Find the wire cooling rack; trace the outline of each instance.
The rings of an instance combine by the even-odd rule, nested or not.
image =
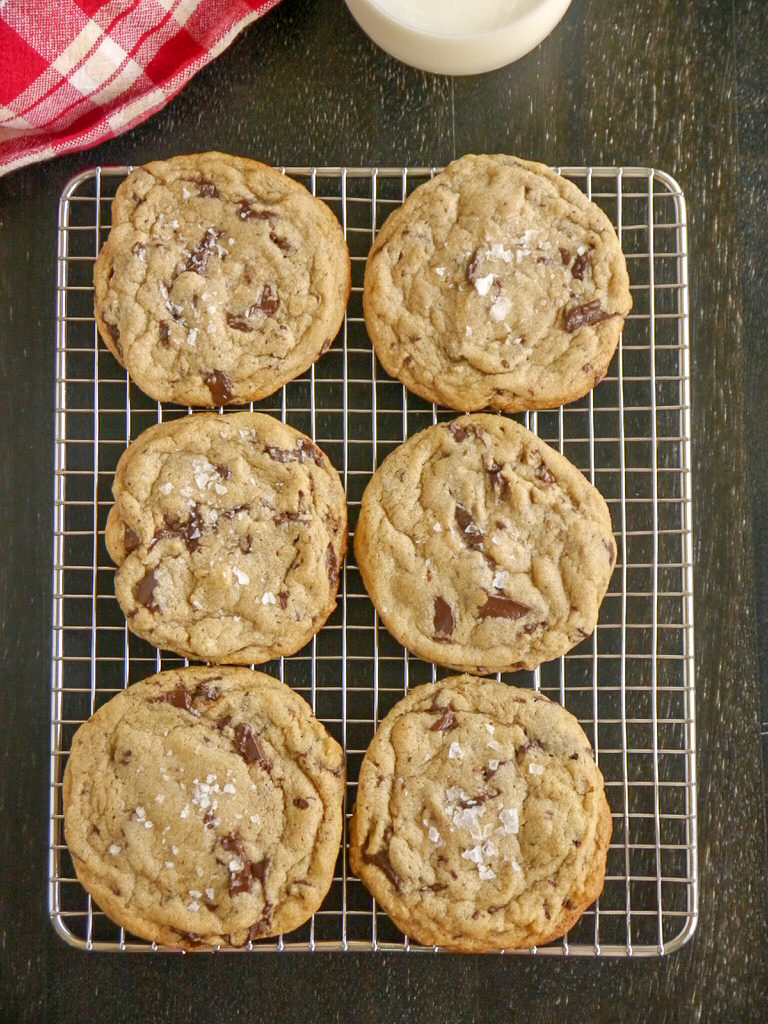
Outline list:
[[[573,711],[588,734],[604,777],[614,822],[604,893],[564,939],[533,951],[540,955],[658,955],[679,948],[694,932],[697,915],[697,882],[687,241],[684,196],[674,180],[653,168],[558,168],[602,207],[616,226],[629,266],[634,306],[608,374],[591,394],[566,407],[521,418],[577,465],[607,499],[618,541],[618,561],[595,633],[563,658],[506,679],[541,690]],[[78,883],[64,842],[60,786],[73,732],[95,709],[128,684],[182,661],[129,634],[113,593],[113,568],[102,541],[115,466],[126,445],[150,424],[185,411],[153,402],[138,390],[99,340],[93,316],[92,264],[110,226],[111,201],[128,168],[88,169],[68,183],[61,198],[59,224],[49,906],[58,935],[77,948],[110,951],[156,951],[109,921]],[[342,222],[352,258],[354,288],[338,340],[312,369],[254,407],[280,417],[317,440],[343,475],[353,531],[363,490],[377,464],[405,437],[452,415],[411,395],[378,367],[364,328],[361,296],[365,255],[384,218],[435,169],[282,168],[327,202]],[[361,760],[377,724],[408,687],[449,673],[408,655],[379,623],[350,553],[342,572],[337,610],[317,637],[297,655],[262,667],[298,690],[348,753],[347,815],[352,810]],[[349,869],[343,847],[330,893],[310,923],[283,937],[247,945],[246,950],[424,950],[398,933]]]

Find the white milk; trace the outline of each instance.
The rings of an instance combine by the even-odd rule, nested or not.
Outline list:
[[[510,18],[528,5],[520,0],[374,0],[377,6],[399,20],[418,29],[445,35],[455,35],[478,34],[498,28],[508,23]]]

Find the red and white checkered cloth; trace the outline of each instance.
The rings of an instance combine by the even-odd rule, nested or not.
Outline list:
[[[67,152],[90,148],[135,126],[167,103],[200,69],[221,53],[244,27],[277,4],[280,0],[0,0],[0,174]]]

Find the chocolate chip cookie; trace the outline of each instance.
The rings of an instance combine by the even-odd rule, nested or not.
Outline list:
[[[153,644],[192,659],[231,664],[258,663],[299,650],[321,627],[335,607],[340,565],[346,550],[346,504],[342,483],[326,455],[306,436],[266,414],[242,412],[229,414],[199,413],[158,424],[143,432],[120,457],[113,486],[115,502],[108,516],[105,539],[108,552],[117,565],[115,592],[131,631]]]
[[[169,158],[135,169],[118,189],[112,208],[112,228],[95,264],[95,318],[104,341],[138,386],[154,400],[201,406],[248,402],[268,395],[307,369],[331,345],[342,321],[350,289],[350,260],[341,228],[331,209],[296,181],[256,161],[215,152]]]
[[[574,185],[545,166],[506,155],[466,155],[414,191],[385,222],[370,251],[365,271],[364,306],[366,325],[378,357],[387,372],[423,398],[461,411],[490,407],[510,412],[558,406],[583,396],[604,377],[632,304],[626,264],[615,232],[607,216]]]
[[[593,632],[617,555],[608,508],[601,495],[570,462],[514,420],[491,414],[474,414],[434,426],[408,439],[385,460],[364,491],[354,542],[355,555],[366,588],[387,629],[400,643],[423,659],[459,669],[481,672],[531,669],[566,652]]]
[[[414,688],[386,716],[370,744],[361,767],[356,804],[349,828],[350,865],[399,928],[418,942],[464,952],[528,948],[555,940],[571,928],[602,890],[612,823],[602,778],[583,730],[569,712],[539,693],[465,675]]]
[[[287,686],[266,675],[246,669],[193,667],[164,672],[129,687],[100,708],[75,734],[63,779],[65,834],[78,879],[110,918],[133,934],[164,945],[189,949],[204,945],[238,945],[298,928],[319,907],[331,884],[342,832],[342,802],[345,775],[343,751],[313,716],[307,703]]]

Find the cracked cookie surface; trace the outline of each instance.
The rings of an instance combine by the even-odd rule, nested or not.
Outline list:
[[[365,272],[364,307],[367,330],[384,369],[425,399],[465,412],[490,407],[510,412],[558,406],[583,396],[605,376],[625,318],[632,305],[625,259],[609,218],[572,183],[540,164],[505,155],[466,155],[414,191],[385,222],[370,250]]]
[[[601,775],[584,732],[572,714],[539,693],[465,675],[414,688],[387,715],[370,743],[361,767],[356,803],[349,830],[351,866],[401,931],[421,943],[465,952],[525,948],[551,941],[569,930],[602,890],[612,824]]]
[[[163,672],[129,687],[100,708],[75,734],[64,775],[63,794],[66,839],[79,880],[110,918],[136,935],[166,945],[189,949],[202,945],[235,945],[298,928],[318,908],[331,884],[342,833],[342,800],[345,776],[343,752],[297,693],[270,676],[247,669],[194,667]]]
[[[94,271],[96,321],[107,346],[143,392],[156,400],[201,406],[248,402],[265,397],[306,370],[332,343],[342,321],[350,288],[350,260],[341,227],[331,210],[296,181],[256,161],[214,152],[169,158],[135,169],[119,187],[112,208],[112,230],[99,254]]]
[[[592,633],[617,558],[608,507],[600,494],[572,464],[517,422],[494,414],[473,414],[429,428],[412,437],[390,454],[373,476],[364,493],[354,539],[355,554],[365,587],[390,634],[421,658],[461,670],[483,672],[529,669],[563,654]]]
[[[307,436],[263,413],[198,413],[161,423],[143,432],[120,457],[113,486],[114,504],[109,513],[105,534],[107,550],[117,566],[114,591],[132,632],[154,644],[193,659],[234,664],[258,663],[299,650],[321,627],[335,606],[340,566],[346,550],[346,501],[339,475],[326,456]]]

